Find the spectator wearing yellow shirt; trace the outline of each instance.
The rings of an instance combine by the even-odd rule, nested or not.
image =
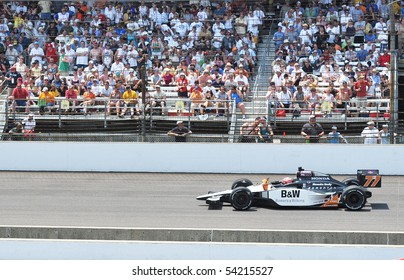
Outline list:
[[[55,84],[53,82],[50,87],[49,92],[53,94],[54,97],[58,97],[59,96],[59,92],[56,88]]]
[[[19,28],[19,26],[24,24],[24,19],[22,14],[21,12],[19,13],[14,15],[14,27],[15,29]]]
[[[45,108],[49,108],[49,112],[51,113],[52,112],[52,108],[55,104],[55,96],[50,92],[49,91],[47,87],[44,87],[42,90],[41,94],[39,95],[38,100],[39,111],[42,116],[45,112]]]
[[[123,95],[124,102],[124,106],[122,110],[122,113],[118,116],[121,118],[123,118],[128,108],[128,106],[131,110],[131,118],[133,118],[135,114],[139,115],[140,113],[138,107],[139,100],[138,99],[139,97],[136,91],[130,88],[132,87],[128,86],[127,85],[126,90]]]

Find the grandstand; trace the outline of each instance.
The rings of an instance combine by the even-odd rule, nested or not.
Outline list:
[[[16,26],[15,12],[25,6],[29,8],[22,18],[27,17],[27,21],[18,32],[27,31],[30,23],[47,33],[51,27],[50,22],[55,21],[58,27],[54,42],[48,41],[45,34],[43,45],[52,43],[55,50],[70,50],[64,46],[70,44],[76,51],[83,40],[89,52],[88,57],[92,58],[91,51],[102,45],[102,52],[109,47],[114,51],[114,65],[106,65],[104,54],[94,63],[97,68],[95,77],[87,70],[84,80],[84,88],[74,85],[79,93],[76,107],[71,103],[66,105],[66,89],[62,91],[57,83],[58,95],[43,115],[40,111],[41,93],[45,87],[44,80],[39,77],[24,79],[24,85],[30,92],[30,112],[34,114],[37,123],[36,130],[38,137],[59,134],[55,138],[72,137],[78,139],[85,134],[90,134],[93,140],[97,133],[103,136],[122,134],[129,139],[161,141],[170,141],[166,134],[175,124],[177,120],[183,120],[193,132],[194,141],[238,142],[240,129],[244,123],[253,121],[257,117],[264,117],[269,120],[277,139],[284,141],[300,142],[299,136],[301,128],[308,120],[310,115],[315,114],[326,131],[330,131],[332,125],[337,125],[339,130],[346,135],[359,135],[367,121],[374,120],[378,128],[388,122],[399,134],[404,126],[402,114],[404,107],[399,91],[395,99],[383,95],[375,88],[373,98],[367,101],[366,108],[359,108],[357,99],[353,97],[343,103],[348,106],[336,106],[337,96],[331,101],[333,105],[328,111],[324,111],[324,92],[330,88],[330,77],[319,66],[308,76],[312,76],[316,84],[308,86],[316,88],[320,99],[314,105],[301,108],[299,115],[294,114],[295,100],[282,100],[278,89],[272,95],[268,93],[271,78],[279,65],[274,62],[279,58],[285,65],[282,73],[291,76],[294,68],[289,65],[289,60],[296,62],[302,67],[311,54],[313,46],[286,41],[291,23],[285,19],[288,9],[300,9],[295,2],[274,6],[264,2],[256,9],[256,1],[239,1],[235,0],[221,6],[195,6],[192,1],[167,1],[159,8],[161,13],[157,17],[151,12],[153,5],[145,0],[149,12],[142,19],[140,3],[136,1],[115,2],[105,1],[90,1],[83,18],[77,19],[71,10],[83,8],[80,3],[66,4],[62,1],[54,1],[49,19],[28,17],[37,4],[25,0],[23,7],[4,4],[3,14],[8,18],[8,25]],[[221,108],[218,113],[213,102],[207,102],[205,113],[192,111],[190,98],[194,85],[188,85],[188,98],[180,99],[176,82],[183,70],[189,80],[194,79],[189,70],[193,58],[201,59],[196,66],[199,74],[208,69],[210,79],[214,80],[216,75],[226,82],[225,64],[231,63],[231,72],[237,71],[241,63],[247,71],[249,88],[244,93],[245,115],[234,104],[229,111]],[[223,41],[216,47],[192,41],[194,47],[187,48],[192,32],[191,27],[181,36],[181,20],[164,22],[163,10],[171,9],[190,24],[195,23],[193,14],[199,18],[199,11],[210,15],[204,21],[214,35],[210,44],[214,45],[215,38],[225,39],[228,30],[231,38],[239,35],[234,24],[243,11],[250,21],[262,20],[256,31],[252,25],[247,27],[248,36],[240,36],[229,49],[224,48]],[[112,110],[112,115],[107,114],[110,101],[108,96],[100,94],[86,106],[84,94],[88,85],[92,91],[97,91],[93,83],[100,83],[100,88],[105,81],[102,68],[107,68],[107,73],[115,82],[122,81],[121,94],[125,93],[127,84],[138,93],[138,115],[128,113],[121,117]],[[356,81],[363,72],[368,79],[373,69],[391,80],[393,74],[391,66],[375,64],[363,69],[360,65],[365,63],[351,58],[339,48],[331,62],[337,78],[331,80],[336,91],[340,90],[343,70],[352,71]],[[2,114],[0,121],[4,134],[26,117],[25,107],[17,105],[14,111],[7,80],[3,80],[0,107]],[[154,69],[161,77],[168,72],[172,72],[174,83],[161,80],[161,89],[165,94],[167,103],[162,113],[161,107],[150,107],[151,102],[147,103],[155,93]],[[62,74],[59,78],[68,88],[75,80],[78,64],[75,59],[68,62],[67,72],[62,72],[60,61],[55,70]],[[18,56],[23,56],[31,77],[35,70],[31,66],[32,58],[26,49],[32,50],[42,34],[32,30],[31,42]],[[286,49],[285,55],[279,56],[279,47],[273,40],[279,26],[284,35],[281,48]],[[129,14],[121,12],[122,21],[110,19],[108,9],[115,9],[115,18],[122,6],[132,9]],[[42,66],[42,74],[55,81],[54,73],[50,71],[52,65],[45,57]],[[348,42],[348,38],[329,46],[342,46],[351,44],[353,51],[357,53],[361,48],[359,42]],[[154,36],[162,39],[163,51],[151,50]],[[2,39],[6,52],[11,44],[13,35],[10,30]],[[63,33],[69,23],[75,26],[71,39]],[[125,56],[130,53],[130,49],[138,49],[136,62]],[[233,27],[227,27],[226,16],[234,16]],[[58,17],[62,17],[62,8],[69,14],[69,20],[61,21]],[[392,123],[390,103],[394,100],[396,108]],[[219,55],[219,73],[214,70],[216,55]],[[293,83],[294,88],[305,83],[305,78]],[[127,81],[131,68],[135,74],[134,80]],[[401,74],[397,78],[397,89],[402,87]],[[319,6],[320,13],[326,13],[328,6]],[[134,32],[136,45],[127,38]],[[381,50],[382,44],[376,41],[373,48]],[[150,21],[151,25],[140,26],[146,18]],[[262,17],[256,16],[255,10],[265,12]],[[143,55],[148,55],[143,62],[140,51],[143,45]],[[402,60],[397,59],[397,68],[403,66]],[[138,82],[143,80],[147,85],[137,86]],[[119,64],[118,58],[130,66]],[[86,36],[80,33],[81,23]],[[150,59],[156,53],[159,59]],[[146,69],[142,72],[140,65],[145,65]],[[121,111],[125,101],[121,98]],[[290,107],[282,108],[287,101]],[[222,25],[215,22],[218,17]],[[300,7],[309,6],[303,2]],[[292,99],[295,92],[289,92]],[[119,39],[114,42],[115,35]]]

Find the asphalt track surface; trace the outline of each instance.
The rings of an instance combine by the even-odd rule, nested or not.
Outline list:
[[[250,229],[289,230],[365,231],[379,231],[404,232],[404,177],[398,176],[382,177],[382,189],[373,189],[373,196],[362,211],[353,212],[342,209],[290,209],[256,208],[242,212],[236,211],[230,206],[225,206],[220,210],[209,210],[204,201],[198,201],[194,198],[211,190],[218,191],[227,189],[235,179],[242,177],[250,178],[255,183],[260,182],[265,175],[201,174],[166,174],[144,173],[80,173],[46,172],[0,172],[0,225],[96,227],[174,228]],[[269,175],[270,180],[276,180],[283,177],[282,175]],[[340,179],[345,177],[335,176]],[[198,164],[197,160],[192,164]]]

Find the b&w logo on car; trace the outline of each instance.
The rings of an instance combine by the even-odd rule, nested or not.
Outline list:
[[[289,190],[291,191],[286,190],[282,190],[281,193],[281,198],[299,198],[300,196],[300,190]]]

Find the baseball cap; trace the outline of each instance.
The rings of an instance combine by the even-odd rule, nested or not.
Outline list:
[[[371,121],[367,122],[368,127],[369,126],[374,125],[376,124],[372,121]]]
[[[388,125],[387,124],[383,124],[382,127],[384,128],[388,128]]]
[[[317,117],[314,115],[310,115],[309,119],[315,119]]]
[[[180,124],[184,123],[182,122],[184,121],[178,121],[175,123]]]
[[[335,125],[331,127],[332,130],[336,130],[337,128]]]

